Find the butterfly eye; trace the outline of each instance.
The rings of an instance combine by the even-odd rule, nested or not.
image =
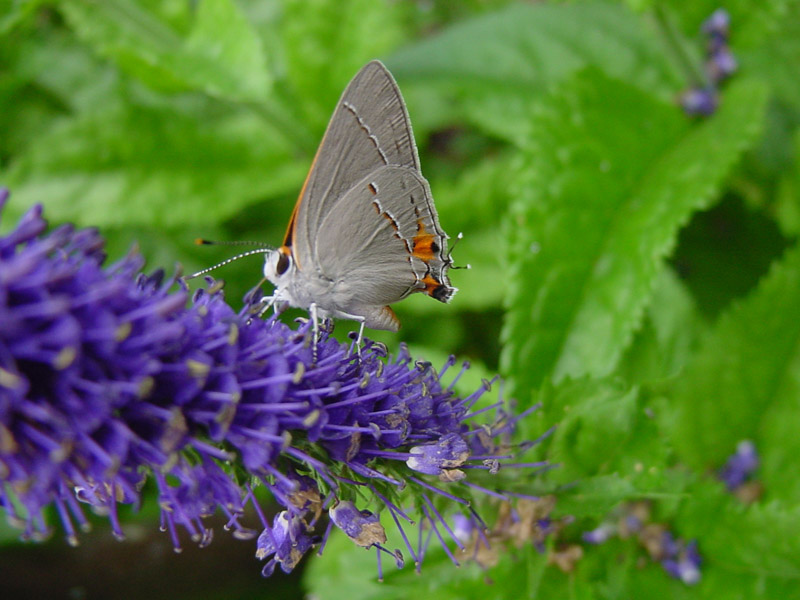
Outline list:
[[[281,252],[278,258],[276,266],[276,272],[279,276],[284,274],[289,268],[291,264],[291,260],[290,256]]]

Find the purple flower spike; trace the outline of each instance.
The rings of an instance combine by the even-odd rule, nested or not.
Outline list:
[[[359,546],[370,547],[384,544],[387,539],[385,531],[380,523],[377,515],[365,510],[360,512],[351,501],[342,501],[328,511],[334,524],[338,527]]]
[[[730,49],[728,42],[730,26],[730,16],[725,9],[718,9],[703,23],[701,30],[706,39],[705,64],[703,70],[703,78],[692,74],[693,86],[681,93],[679,102],[686,115],[704,117],[712,115],[716,110],[719,104],[719,88],[721,83],[736,72],[738,65],[737,61]]]
[[[160,272],[147,276],[140,273],[144,259],[134,254],[104,267],[103,241],[96,231],[63,226],[47,233],[41,207],[34,207],[0,241],[0,506],[26,539],[42,540],[52,532],[45,515],[53,505],[71,544],[88,524],[82,505],[108,517],[115,537],[125,537],[117,512],[119,503],[140,505],[145,481],[151,478],[161,510],[161,525],[179,550],[180,529],[201,546],[214,537],[204,519],[220,511],[236,539],[253,539],[258,531],[257,556],[268,561],[263,572],[269,576],[277,565],[289,572],[318,540],[309,534],[327,506],[341,498],[363,497],[390,513],[418,569],[423,556],[403,530],[400,522],[443,529],[442,544],[457,542],[445,523],[447,508],[471,506],[476,493],[508,498],[497,482],[499,469],[542,469],[542,463],[507,462],[528,450],[535,442],[512,445],[509,437],[515,423],[535,408],[513,416],[500,402],[473,412],[488,384],[463,399],[440,381],[453,359],[439,373],[427,363],[414,363],[404,346],[391,358],[382,346],[366,341],[358,357],[348,346],[324,334],[313,349],[309,322],[295,331],[275,318],[253,319],[250,303],[259,301],[255,292],[239,313],[226,304],[220,285],[207,279],[207,288],[194,292]],[[329,511],[333,522],[360,546],[374,546],[401,565],[402,554],[382,548],[387,537],[376,513],[357,510],[352,502],[340,501]],[[250,487],[240,481],[258,481],[285,510],[272,520],[263,515]],[[260,520],[260,528],[244,523],[246,505],[251,504]],[[0,212],[9,194],[0,188]],[[488,424],[475,418],[495,412]],[[438,475],[439,480],[424,481],[425,474]],[[436,509],[427,494],[438,497]]]

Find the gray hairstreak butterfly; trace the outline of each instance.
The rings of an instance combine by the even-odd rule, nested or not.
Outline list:
[[[359,344],[365,327],[397,331],[400,323],[390,305],[418,291],[446,304],[458,290],[451,285],[446,271],[453,265],[447,249],[448,237],[440,225],[428,183],[421,173],[418,155],[407,111],[397,84],[382,62],[371,61],[354,76],[339,100],[295,205],[282,245],[274,250],[261,249],[241,256],[265,252],[264,276],[275,285],[273,296],[265,299],[264,313],[271,305],[309,309],[316,331],[317,317],[349,319],[360,322]]]
[[[390,305],[418,291],[442,302],[448,302],[457,290],[451,286],[447,273],[452,263],[447,250],[447,236],[440,226],[429,185],[421,173],[419,159],[407,111],[396,81],[380,61],[371,61],[360,70],[346,88],[335,109],[297,201],[282,246],[266,255],[263,275],[276,287],[271,301],[310,310],[313,317],[353,319],[372,329],[397,331],[400,323]]]

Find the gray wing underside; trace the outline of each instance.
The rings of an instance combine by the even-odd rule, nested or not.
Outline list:
[[[359,181],[378,168],[388,165],[400,166],[419,171],[419,160],[406,108],[398,87],[391,75],[380,61],[371,61],[358,72],[345,90],[335,110],[319,148],[299,201],[292,243],[299,264],[304,267],[304,259],[319,260],[319,256],[313,254],[314,236],[334,204]]]
[[[347,301],[351,307],[386,306],[400,300],[417,289],[424,289],[425,285],[420,282],[428,272],[428,265],[412,255],[413,239],[419,232],[419,223],[430,233],[436,233],[440,244],[444,247],[446,236],[438,230],[435,211],[427,183],[415,170],[403,167],[385,166],[368,175],[331,206],[319,226],[315,247],[321,277],[331,282],[331,291],[340,305]]]

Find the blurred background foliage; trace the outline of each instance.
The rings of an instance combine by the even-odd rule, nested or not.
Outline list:
[[[560,427],[539,453],[561,467],[546,474],[550,485],[559,486],[557,512],[575,519],[552,545],[576,540],[623,502],[645,499],[678,536],[697,539],[704,559],[702,583],[692,588],[670,578],[631,541],[586,548],[582,559],[565,574],[529,545],[508,554],[495,569],[454,569],[442,553],[429,559],[420,578],[407,567],[375,583],[374,556],[339,538],[295,578],[260,579],[250,545],[218,536],[212,547],[173,557],[147,511],[130,519],[129,544],[114,543],[102,525],[73,550],[57,537],[42,547],[17,546],[13,529],[4,531],[0,585],[4,597],[299,597],[305,590],[320,598],[405,598],[424,593],[437,598],[800,597],[800,253],[796,248],[800,222],[800,7],[795,0],[729,0],[730,46],[740,69],[719,91],[719,108],[709,117],[688,117],[679,106],[680,94],[700,82],[707,42],[700,25],[719,5],[717,1],[639,0],[561,2],[348,0],[0,0],[0,183],[13,191],[1,225],[5,231],[31,204],[42,203],[51,222],[100,227],[112,261],[137,246],[151,267],[195,271],[232,255],[228,247],[195,247],[195,237],[279,244],[309,164],[339,95],[353,74],[371,58],[383,59],[403,90],[444,229],[465,235],[454,251],[456,262],[473,268],[451,272],[459,293],[448,307],[417,295],[395,307],[404,327],[398,334],[371,333],[393,350],[403,340],[420,356],[439,363],[451,352],[475,365],[468,386],[497,371],[522,409],[540,400],[544,407],[521,428],[532,438],[556,422]],[[753,439],[761,456],[762,497],[745,506],[713,476],[742,439]],[[252,257],[219,270],[232,305],[261,278],[261,261]],[[353,327],[339,322],[337,336]]]

